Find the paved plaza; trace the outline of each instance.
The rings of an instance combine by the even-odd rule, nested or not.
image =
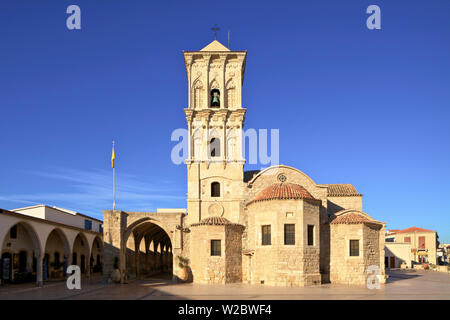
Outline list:
[[[226,300],[233,299],[267,299],[306,300],[315,299],[319,300],[338,299],[364,300],[433,299],[441,299],[450,300],[450,274],[431,271],[416,270],[402,271],[390,271],[390,276],[386,284],[379,289],[370,290],[364,287],[351,287],[330,284],[313,287],[273,287],[261,285],[235,284],[222,285],[174,284],[163,277],[136,281],[126,284],[108,284],[99,278],[89,280],[83,279],[81,290],[68,290],[64,282],[47,283],[41,289],[30,284],[0,286],[0,300],[13,299],[53,299],[74,300],[113,299],[148,300],[185,299],[195,300],[202,299]]]

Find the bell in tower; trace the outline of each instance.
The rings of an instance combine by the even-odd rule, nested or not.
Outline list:
[[[214,89],[212,90],[211,91],[211,101],[210,106],[214,108],[215,107],[220,107],[220,91],[218,89]]]

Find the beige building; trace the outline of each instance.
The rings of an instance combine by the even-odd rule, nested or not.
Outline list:
[[[410,243],[394,242],[385,242],[385,267],[390,269],[395,268],[412,268],[412,256],[411,245]]]
[[[1,246],[0,279],[5,282],[24,282],[35,281],[39,286],[46,280],[64,280],[66,269],[70,265],[78,265],[82,274],[88,276],[94,273],[101,273],[103,268],[103,238],[102,221],[76,212],[56,207],[51,207],[44,205],[40,205],[10,210],[0,209],[0,242]]]
[[[406,243],[410,244],[411,250],[411,260],[415,263],[422,263],[429,262],[427,263],[437,264],[437,256],[438,240],[438,236],[436,231],[416,227],[413,227],[402,230],[389,230],[386,236],[389,242],[391,241],[397,243]]]
[[[365,285],[370,268],[378,269],[380,282],[384,284],[384,223],[377,221],[362,211],[362,195],[350,184],[318,184],[300,170],[284,165],[273,166],[260,171],[245,172],[242,144],[245,109],[242,103],[242,88],[247,52],[230,50],[215,40],[201,51],[183,51],[187,76],[188,92],[188,106],[184,109],[189,135],[189,150],[187,160],[187,209],[159,209],[155,212],[104,211],[105,270],[111,274],[114,266],[121,271],[122,279],[165,271],[173,273],[174,279],[183,278],[186,270],[195,283],[225,283],[240,282],[281,286],[294,286],[313,285],[328,282]]]

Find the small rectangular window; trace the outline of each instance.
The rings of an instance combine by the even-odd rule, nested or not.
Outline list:
[[[284,244],[287,245],[295,245],[295,224],[285,224],[284,227]]]
[[[307,234],[307,243],[309,246],[313,246],[314,244],[314,225],[308,225]]]
[[[409,243],[411,243],[411,238],[409,237],[405,237],[404,240],[404,242]]]
[[[211,240],[211,256],[221,256],[221,240]]]
[[[262,228],[262,245],[271,245],[271,225],[263,225]]]
[[[359,240],[350,240],[350,256],[359,256]]]
[[[88,230],[92,230],[92,221],[87,219],[85,219],[85,229]]]
[[[424,236],[420,236],[418,239],[419,245],[419,249],[425,249],[425,238]]]
[[[17,225],[13,225],[15,226],[11,227],[10,232],[10,238],[13,239],[17,239]]]
[[[211,197],[220,197],[220,183],[218,182],[212,182],[211,185]]]

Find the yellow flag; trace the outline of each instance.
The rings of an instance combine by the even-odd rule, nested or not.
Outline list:
[[[115,154],[114,146],[113,144],[112,153],[111,162],[112,168],[114,168]]]

